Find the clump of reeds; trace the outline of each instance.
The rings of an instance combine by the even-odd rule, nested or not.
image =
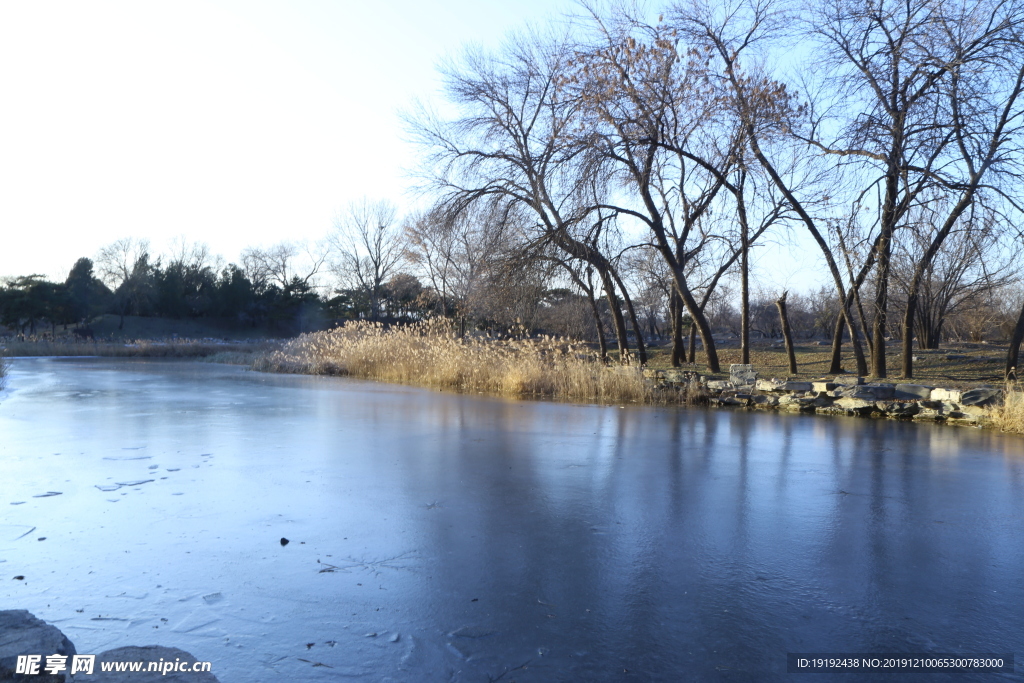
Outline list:
[[[1024,387],[1014,382],[1007,383],[1003,399],[1003,403],[993,411],[993,424],[1003,431],[1024,434]]]
[[[7,367],[7,362],[4,356],[3,350],[0,350],[0,391],[4,388],[6,379]]]
[[[550,337],[535,339],[503,339],[490,336],[470,336],[459,339],[449,321],[442,319],[433,319],[411,325],[387,328],[380,324],[361,321],[349,323],[330,331],[306,334],[259,358],[253,366],[259,370],[321,374],[334,374],[467,392],[478,392],[519,397],[543,397],[567,400],[649,403],[655,399],[652,387],[638,366],[607,366],[594,353],[567,340]]]

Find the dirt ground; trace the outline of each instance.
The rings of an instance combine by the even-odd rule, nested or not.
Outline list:
[[[901,378],[901,358],[899,342],[890,342],[887,347],[888,382],[930,384],[959,388],[965,388],[982,384],[998,384],[1003,382],[1007,346],[993,343],[944,343],[939,350],[915,350],[914,379],[906,380]],[[817,378],[827,376],[831,358],[831,347],[827,341],[798,344],[795,349],[798,371],[796,375],[789,374],[788,357],[783,345],[752,344],[751,361],[761,378]],[[720,364],[726,377],[730,363],[740,363],[740,351],[737,344],[730,343],[718,350]],[[671,347],[658,347],[649,351],[649,368],[670,368]],[[844,347],[842,366],[850,374],[857,370],[852,351],[847,343]],[[706,372],[706,356],[698,349],[695,365],[689,366],[702,373]]]

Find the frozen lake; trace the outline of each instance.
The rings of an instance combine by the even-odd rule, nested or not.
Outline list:
[[[88,359],[16,359],[0,400],[0,609],[27,609],[61,629],[85,655],[124,645],[180,646],[211,665],[222,683],[296,681],[785,681],[787,652],[1015,653],[1024,658],[1024,440],[983,431],[879,421],[752,413],[517,402],[341,379],[258,374],[235,367],[183,362]],[[922,680],[1023,680],[1018,674],[928,674]],[[825,675],[807,680],[890,680],[885,677]]]

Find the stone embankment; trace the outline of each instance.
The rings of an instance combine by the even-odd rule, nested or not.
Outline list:
[[[44,670],[47,656],[58,655],[62,657],[67,668],[72,657],[79,654],[74,645],[61,631],[24,610],[0,611],[0,682],[65,683],[71,681],[87,681],[94,683],[217,683],[217,679],[210,672],[104,672],[101,665],[105,662],[196,662],[196,658],[181,649],[155,646],[115,648],[97,655],[92,673],[79,673],[73,676],[67,671],[49,673]],[[40,672],[35,674],[17,673],[17,658],[24,655],[41,655]]]
[[[870,416],[969,425],[981,425],[990,421],[992,408],[999,403],[1003,390],[990,386],[981,386],[965,391],[954,389],[915,384],[867,383],[863,377],[845,376],[808,381],[795,381],[776,379],[760,379],[751,365],[731,365],[729,380],[714,380],[683,370],[646,370],[645,375],[663,388],[682,390],[698,381],[710,405],[758,409],[771,409],[828,415]]]

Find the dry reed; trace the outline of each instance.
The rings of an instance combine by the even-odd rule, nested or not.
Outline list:
[[[457,338],[450,324],[441,318],[406,326],[386,328],[378,323],[352,322],[330,331],[306,334],[259,358],[252,366],[258,370],[315,374],[332,374],[467,392],[477,392],[518,397],[538,397],[582,401],[652,403],[658,400],[651,383],[645,380],[641,367],[634,366],[608,366],[600,362],[594,353],[567,340],[548,337],[537,339],[502,339],[491,337]]]
[[[993,424],[1001,430],[1007,432],[1024,434],[1024,387],[1014,383],[1008,383],[1004,395],[1003,403],[993,411]]]

